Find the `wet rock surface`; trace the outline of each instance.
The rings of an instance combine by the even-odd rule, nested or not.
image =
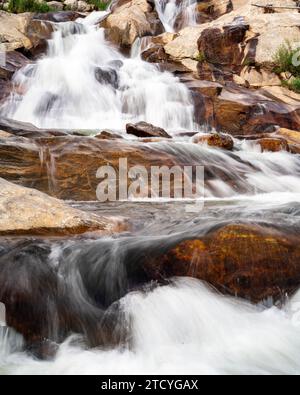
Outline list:
[[[222,292],[241,297],[257,302],[270,297],[280,299],[286,293],[292,293],[299,288],[299,263],[300,251],[298,247],[299,234],[286,230],[282,232],[274,227],[240,224],[231,224],[212,231],[204,237],[196,239],[184,241],[176,246],[165,254],[145,263],[145,269],[149,276],[157,279],[178,276],[191,276],[208,282]]]
[[[126,129],[127,133],[141,138],[158,137],[167,138],[171,138],[171,136],[163,129],[145,122],[139,122],[141,123],[133,124],[128,124],[126,125]]]
[[[210,134],[204,135],[200,134],[193,137],[193,142],[197,144],[206,144],[209,146],[216,147],[228,150],[233,150],[234,146],[234,142],[232,138],[228,135],[217,134],[212,133]]]

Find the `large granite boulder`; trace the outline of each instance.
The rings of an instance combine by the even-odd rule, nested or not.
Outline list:
[[[46,49],[46,41],[50,39],[54,29],[52,22],[45,20],[40,20],[35,18],[34,14],[29,13],[19,14],[11,14],[0,10],[0,41],[6,51],[22,50],[27,52],[30,51],[34,55],[40,53]]]
[[[163,32],[163,27],[160,21],[159,21],[157,13],[154,11],[152,6],[145,0],[131,0],[126,1],[120,1],[116,3],[112,9],[112,12],[100,25],[106,29],[106,36],[108,40],[121,47],[131,47],[137,38],[149,35],[157,35]]]
[[[104,234],[108,234],[112,233],[118,229],[118,223],[89,214],[73,208],[61,201],[36,190],[22,187],[9,182],[0,178],[0,235],[56,235],[79,234],[88,231],[98,231]]]

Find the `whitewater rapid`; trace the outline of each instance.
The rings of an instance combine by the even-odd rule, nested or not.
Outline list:
[[[254,306],[242,301],[221,296],[199,281],[191,279],[176,279],[173,285],[158,288],[149,293],[138,292],[131,293],[120,301],[126,317],[124,324],[130,321],[132,330],[131,346],[107,351],[99,349],[89,350],[82,348],[80,338],[73,336],[60,346],[58,354],[53,361],[38,361],[15,349],[15,337],[0,338],[2,354],[0,362],[0,372],[7,374],[73,374],[141,374],[285,374],[300,374],[300,308],[298,294],[281,311],[275,307],[268,309],[261,306]],[[14,352],[10,352],[9,341],[13,342]]]

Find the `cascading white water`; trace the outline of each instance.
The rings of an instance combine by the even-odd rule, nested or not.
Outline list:
[[[10,118],[29,122],[41,128],[55,128],[95,130],[101,129],[124,130],[127,122],[145,121],[160,126],[170,131],[175,130],[193,129],[193,104],[188,90],[171,73],[159,71],[155,66],[142,61],[139,57],[126,58],[105,41],[103,30],[95,27],[95,19],[103,17],[101,13],[76,22],[61,23],[57,25],[57,29],[49,43],[49,49],[47,55],[34,64],[29,65],[17,72],[14,78],[14,82],[18,89],[1,109],[1,113]]]
[[[239,300],[219,296],[198,281],[189,279],[176,279],[175,284],[150,291],[130,293],[120,301],[126,318],[124,326],[130,321],[131,347],[109,350],[86,350],[72,337],[59,347],[59,352],[53,361],[39,361],[22,352],[22,338],[0,326],[0,374],[20,373],[65,374],[168,373],[189,374],[209,373],[213,374],[256,373],[263,374],[300,373],[300,356],[299,295],[295,296],[283,309],[254,306]],[[111,129],[124,130],[125,123],[143,120],[165,128],[169,131],[193,130],[193,105],[187,89],[172,74],[159,72],[155,66],[142,62],[139,56],[138,41],[130,59],[124,57],[106,42],[102,31],[93,27],[102,14],[96,13],[83,20],[59,25],[49,45],[49,53],[35,64],[28,65],[17,73],[14,79],[17,88],[10,100],[1,110],[5,116],[32,123],[42,128]],[[285,152],[263,154],[253,142],[235,142],[236,149],[233,153],[176,140],[174,144],[159,144],[159,148],[173,153],[185,163],[205,161],[208,168],[220,169],[236,182],[230,184],[226,178],[208,180],[206,200],[228,199],[245,200],[239,203],[240,218],[253,217],[276,206],[300,201],[300,158]],[[182,11],[176,1],[157,1],[157,8],[167,30],[173,30],[177,15]],[[189,226],[172,217],[164,230],[161,222],[154,232],[156,238],[185,231]],[[109,289],[111,278],[120,276],[120,257],[107,254],[103,258],[113,272],[105,285]],[[230,213],[221,213],[219,218],[206,216],[206,222],[228,220]],[[4,310],[0,304],[0,325],[5,323]],[[75,287],[82,303],[86,293]],[[227,209],[221,201],[220,212]],[[133,243],[140,243],[142,238],[133,239]],[[90,270],[88,258],[84,264]],[[49,172],[55,171],[50,165]],[[144,231],[149,236],[149,228]]]
[[[178,18],[180,18],[180,27],[182,28],[186,26],[196,24],[196,8],[197,0],[155,0],[156,9],[159,15],[159,17],[164,27],[167,32],[174,32],[176,23]]]
[[[132,333],[132,347],[128,349],[116,349],[111,351],[91,350],[83,350],[72,337],[62,345],[54,361],[37,361],[23,354],[9,352],[9,339],[6,339],[4,348],[2,338],[2,348],[8,352],[0,360],[0,369],[3,373],[32,374],[96,374],[239,374],[298,374],[300,370],[300,336],[298,295],[284,309],[256,307],[242,301],[225,298],[214,293],[197,280],[185,279],[178,279],[173,286],[162,287],[147,293],[133,293],[126,296],[121,302],[127,319],[131,319]]]
[[[255,196],[255,199],[263,198],[266,202],[267,198],[266,195],[271,194],[269,200],[271,202],[276,194],[284,200],[284,195],[289,195],[292,200],[296,201],[300,200],[300,157],[286,152],[261,152],[261,147],[254,141],[239,141],[235,138],[235,151],[231,153],[226,151],[185,141],[180,141],[175,144],[163,143],[151,144],[152,148],[156,146],[160,151],[162,150],[176,157],[179,163],[193,163],[204,166],[214,176],[210,178],[206,177],[205,188],[204,195],[206,199],[226,199],[230,198],[243,199]]]

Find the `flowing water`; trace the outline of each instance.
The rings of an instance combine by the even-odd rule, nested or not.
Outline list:
[[[182,28],[187,26],[196,24],[196,10],[197,0],[155,0],[156,8],[157,11],[165,29],[168,32],[174,32],[176,29],[176,22],[180,19],[180,27]]]
[[[0,303],[0,374],[117,374],[143,373],[274,374],[300,374],[300,353],[299,294],[275,307],[270,299],[259,306],[245,301],[220,295],[206,284],[191,278],[177,278],[153,284],[143,271],[141,263],[145,258],[166,250],[180,241],[206,235],[218,225],[236,222],[262,224],[300,234],[300,157],[286,152],[262,153],[254,142],[236,142],[235,152],[229,152],[197,145],[178,135],[181,130],[195,132],[193,102],[188,90],[176,77],[142,61],[135,50],[131,58],[126,58],[105,41],[103,31],[94,26],[105,14],[96,13],[85,19],[57,25],[46,56],[18,71],[14,77],[16,90],[1,110],[6,116],[45,128],[87,129],[96,130],[108,128],[120,132],[127,122],[146,121],[165,128],[176,137],[172,143],[151,144],[151,149],[158,149],[175,156],[180,163],[203,164],[207,170],[205,209],[198,214],[185,212],[180,203],[132,202],[102,205],[95,203],[72,202],[73,206],[102,215],[130,217],[131,230],[118,236],[102,238],[90,235],[66,239],[22,238],[0,239],[0,267],[5,283],[0,283],[1,295],[13,288],[16,299],[21,295],[25,317],[35,329],[35,323],[57,352],[53,358],[43,360],[35,357],[53,354],[26,347],[21,336],[5,325],[5,307]],[[172,30],[180,8],[176,1],[156,2],[158,11],[167,30]],[[51,163],[51,174],[55,172],[55,159]]]
[[[14,78],[14,83],[18,88],[1,111],[7,117],[32,123],[41,128],[88,129],[105,129],[124,130],[126,123],[144,121],[158,125],[170,131],[193,130],[193,104],[188,90],[170,73],[161,73],[156,66],[146,63],[137,58],[126,58],[104,40],[104,29],[96,29],[94,16],[76,23],[70,22],[57,24],[57,29],[49,43],[48,54],[34,64],[29,65],[17,72]],[[103,17],[102,13],[97,13],[99,20]]]

